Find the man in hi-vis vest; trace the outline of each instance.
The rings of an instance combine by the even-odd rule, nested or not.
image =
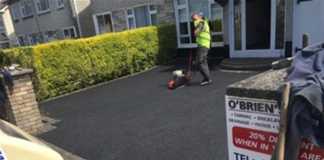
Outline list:
[[[194,23],[194,28],[195,28],[194,32],[198,46],[196,54],[197,54],[196,62],[198,65],[199,70],[203,77],[203,79],[201,83],[201,87],[202,86],[208,85],[212,83],[212,81],[210,77],[210,70],[209,70],[207,58],[211,43],[210,27],[209,26],[208,21],[203,18],[202,14],[195,13],[192,15],[192,19]]]

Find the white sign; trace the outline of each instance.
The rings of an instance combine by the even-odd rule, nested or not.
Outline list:
[[[240,97],[226,96],[226,114],[228,142],[229,160],[270,160],[276,144],[278,140],[279,125],[280,117],[280,108],[277,101],[271,100],[246,98]],[[299,160],[324,160],[324,151],[305,141],[303,141],[299,157]]]
[[[6,157],[5,153],[0,147],[0,160],[8,160]]]

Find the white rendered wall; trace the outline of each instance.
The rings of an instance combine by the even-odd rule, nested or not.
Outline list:
[[[293,36],[293,49],[294,51],[296,47],[301,48],[302,48],[302,38],[303,34],[308,34],[309,36],[309,44],[311,44],[319,42],[324,42],[324,1],[322,0],[315,0],[302,2],[298,4],[297,5],[297,0],[295,0],[294,5]]]

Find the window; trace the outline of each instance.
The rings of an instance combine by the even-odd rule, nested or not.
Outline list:
[[[178,0],[177,4],[179,4],[176,8],[176,13],[178,20],[177,24],[179,32],[178,35],[178,40],[180,44],[190,44],[192,40],[191,41],[189,17],[188,11],[186,7],[186,3],[185,0],[181,1],[182,0]]]
[[[145,6],[140,7],[134,8],[135,14],[135,18],[137,28],[138,27],[142,27],[150,25],[149,15],[148,8]]]
[[[217,3],[212,3],[210,8],[211,8],[210,26],[211,30],[212,38],[212,42],[215,43],[222,43],[224,39],[223,38],[223,25],[222,27],[223,21],[223,8]]]
[[[0,33],[1,33],[5,32],[5,28],[4,23],[2,18],[0,18]]]
[[[34,33],[32,34],[31,34],[28,36],[30,44],[33,45],[38,44],[42,42],[42,35],[38,33]]]
[[[135,17],[134,10],[132,9],[127,9],[127,19],[128,29],[132,29],[136,28]]]
[[[29,17],[33,15],[33,5],[31,0],[23,0],[25,1],[21,1],[21,9],[22,17],[24,18]]]
[[[193,23],[191,20],[191,14],[195,12],[203,12],[206,19],[210,20],[209,21],[211,31],[212,41],[212,47],[220,46],[224,45],[223,40],[224,42],[223,33],[223,8],[217,3],[213,1],[208,1],[186,0],[176,0],[175,3],[176,22],[177,28],[177,32],[178,46],[181,48],[190,48],[196,46],[195,42],[195,38],[193,35],[193,29],[194,31]]]
[[[151,25],[157,25],[157,9],[155,5],[150,5],[149,7],[150,21]]]
[[[49,10],[50,12],[49,0],[36,0],[36,7],[37,11],[39,14],[48,12]]]
[[[114,31],[113,26],[112,18],[111,13],[107,13],[103,14],[95,15],[95,19],[97,27],[96,26],[97,30],[98,35],[99,34],[112,32]]]
[[[44,33],[44,41],[49,42],[53,41],[57,39],[57,31],[48,31]]]
[[[20,46],[24,46],[27,45],[25,40],[25,36],[18,36],[18,42]]]
[[[58,9],[63,8],[64,8],[64,0],[56,0],[56,4]]]
[[[127,9],[126,14],[127,12],[127,20],[128,28],[130,29],[152,25],[156,25],[157,23],[157,9],[155,5],[148,5],[137,7],[131,9]]]
[[[74,26],[72,27],[70,27],[63,29],[64,38],[77,38],[77,36],[76,31]]]
[[[21,17],[21,13],[20,10],[19,5],[15,4],[13,5],[12,5],[10,9],[12,17],[12,18],[15,22],[17,20]]]

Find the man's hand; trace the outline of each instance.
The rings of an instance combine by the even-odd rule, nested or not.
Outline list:
[[[204,22],[200,22],[196,28],[194,32],[195,36],[196,36],[201,32],[203,31],[205,26],[204,27]]]

